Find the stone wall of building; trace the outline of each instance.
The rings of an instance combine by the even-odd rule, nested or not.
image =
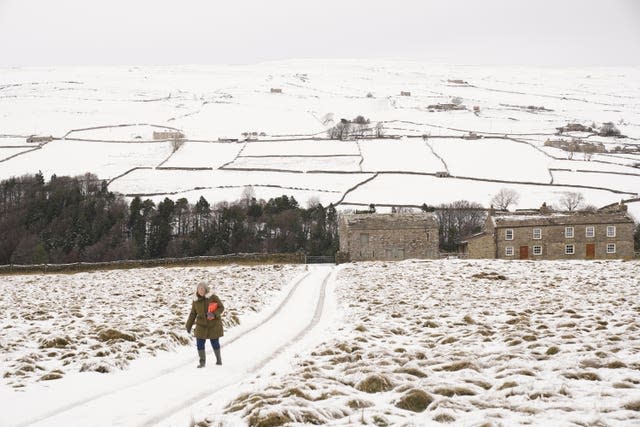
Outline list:
[[[351,261],[376,260],[399,260],[411,258],[438,258],[438,227],[435,215],[428,213],[415,214],[399,213],[397,214],[347,214],[341,215],[339,223],[339,230],[340,251],[348,254]]]
[[[569,225],[529,226],[496,228],[497,236],[497,257],[503,259],[545,259],[549,260],[572,259],[618,259],[632,258],[634,254],[633,241],[633,223],[621,223],[613,224],[591,223]],[[612,225],[616,227],[616,237],[607,237],[606,233],[607,225]],[[573,238],[565,237],[565,227],[573,227]],[[594,227],[595,235],[587,238],[586,231],[587,226]],[[507,228],[513,230],[513,240],[506,240],[505,236]],[[541,235],[539,239],[533,239],[533,229],[540,229]],[[615,253],[607,253],[607,244],[615,244]],[[574,245],[573,254],[566,254],[566,245]],[[587,253],[587,244],[594,245],[592,254]],[[507,246],[513,249],[512,255],[507,255]],[[534,247],[540,247],[540,254],[535,254]]]
[[[473,238],[468,240],[467,247],[468,258],[479,259],[490,259],[495,258],[495,244],[493,235],[489,233],[484,233],[483,235],[479,236]]]

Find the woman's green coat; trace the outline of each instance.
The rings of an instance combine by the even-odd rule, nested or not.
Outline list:
[[[195,329],[194,334],[196,338],[207,339],[213,339],[223,337],[223,326],[221,316],[224,310],[224,306],[218,297],[214,294],[208,294],[203,297],[196,294],[192,304],[192,308],[186,323],[186,330],[190,333],[195,322]],[[218,306],[217,310],[214,312],[215,316],[213,320],[208,320],[206,315],[208,306],[210,302],[216,302]]]

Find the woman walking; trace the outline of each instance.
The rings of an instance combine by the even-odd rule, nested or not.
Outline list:
[[[209,286],[204,283],[199,283],[197,287],[195,296],[192,303],[192,308],[186,323],[186,329],[189,335],[194,324],[196,325],[194,333],[196,341],[199,358],[198,368],[203,368],[206,363],[206,355],[205,348],[206,340],[209,339],[216,357],[216,365],[222,365],[221,359],[219,338],[223,335],[223,326],[221,316],[224,310],[224,306],[216,294],[211,293]]]

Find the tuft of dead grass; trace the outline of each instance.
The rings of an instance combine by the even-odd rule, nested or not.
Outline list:
[[[640,400],[635,400],[637,401],[633,401],[629,402],[622,406],[625,408],[625,409],[635,411],[639,411],[640,413]]]
[[[551,346],[546,350],[546,354],[549,355],[554,355],[558,353],[559,353],[560,349],[556,346]]]
[[[585,371],[583,372],[569,372],[562,374],[565,378],[572,379],[581,380],[596,381],[600,381],[601,379],[596,373],[592,372]]]
[[[378,374],[374,374],[368,376],[359,382],[355,387],[357,390],[362,391],[368,393],[375,393],[388,391],[392,389],[393,385],[390,379],[384,375]]]
[[[440,387],[433,390],[434,393],[448,397],[459,396],[472,396],[476,394],[473,390],[465,387],[461,387]]]
[[[265,413],[259,413],[251,415],[247,421],[249,426],[254,427],[276,427],[284,425],[294,421],[285,413],[273,411],[270,411]]]
[[[432,418],[436,421],[440,423],[451,423],[455,422],[456,418],[451,415],[447,413],[441,413]]]
[[[57,336],[59,337],[54,337],[46,339],[41,340],[40,344],[40,348],[44,349],[45,348],[65,348],[70,345],[72,341],[70,337],[66,336]]]
[[[472,363],[468,361],[459,361],[449,364],[445,365],[439,368],[439,370],[450,371],[450,372],[457,371],[465,369],[470,369],[478,371],[478,368]]]
[[[396,403],[395,406],[402,409],[414,412],[422,412],[433,402],[433,398],[427,393],[422,390],[417,389],[413,389],[404,394]]]
[[[368,401],[360,399],[352,399],[347,402],[347,406],[352,409],[361,409],[370,407],[374,405],[374,404]]]
[[[113,329],[104,329],[98,333],[97,340],[104,342],[113,340],[136,341],[136,339],[133,335],[127,334],[117,330]]]
[[[402,373],[414,376],[420,378],[428,377],[427,376],[424,372],[416,368],[400,368],[396,370],[393,372],[398,373]]]

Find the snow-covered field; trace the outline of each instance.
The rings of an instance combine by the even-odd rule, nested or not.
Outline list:
[[[3,315],[0,331],[0,348],[2,352],[2,378],[8,386],[19,389],[35,382],[61,378],[67,374],[87,371],[107,373],[117,369],[126,368],[131,360],[169,350],[190,342],[184,327],[196,286],[202,281],[210,284],[215,292],[220,295],[226,305],[225,324],[230,327],[238,324],[242,316],[261,310],[267,301],[303,269],[299,266],[285,265],[247,267],[233,265],[226,267],[157,268],[103,271],[76,274],[5,276],[0,280],[0,298]]]
[[[150,269],[47,276],[10,276],[2,279],[2,336],[4,376],[0,396],[8,405],[1,415],[9,425],[50,425],[91,420],[96,425],[187,425],[191,420],[204,426],[311,424],[346,425],[540,425],[592,425],[631,426],[640,423],[640,342],[638,262],[630,261],[521,262],[488,260],[409,260],[401,262],[373,262],[320,267],[284,266]],[[195,370],[192,344],[182,347],[184,315],[193,285],[203,279],[215,282],[217,292],[238,318],[240,326],[229,325],[223,342],[223,366]],[[94,339],[102,326],[135,335],[136,341],[120,339],[104,343]],[[73,349],[49,347],[43,353],[42,342],[62,336]],[[91,362],[112,368],[101,372],[77,372]],[[128,346],[138,351],[130,365],[121,362]],[[65,377],[45,382],[42,375],[55,372],[54,364]],[[255,323],[256,333],[237,336],[238,328]],[[58,356],[69,351],[77,355],[66,366]],[[36,399],[40,402],[30,415],[20,412]],[[170,366],[180,359],[181,369]]]
[[[203,195],[212,203],[234,200],[242,185],[270,186],[257,197],[292,195],[304,205],[318,197],[324,205],[354,198],[348,191],[377,172],[407,173],[402,187],[395,187],[381,175],[369,183],[384,190],[358,194],[358,203],[382,205],[437,205],[453,199],[476,200],[488,207],[489,199],[501,188],[489,180],[521,182],[566,184],[571,187],[536,186],[527,188],[541,197],[522,197],[517,208],[536,208],[539,200],[552,204],[561,191],[582,191],[586,203],[595,205],[633,198],[640,192],[636,177],[610,174],[625,169],[639,172],[640,152],[595,154],[588,163],[580,152],[562,163],[567,170],[600,170],[600,176],[565,171],[552,182],[550,169],[557,168],[558,159],[568,159],[569,152],[543,145],[546,140],[579,137],[592,142],[602,142],[609,152],[616,148],[633,151],[640,145],[640,71],[639,67],[589,68],[454,66],[401,61],[329,60],[290,60],[239,66],[0,68],[0,147],[0,171],[0,179],[40,171],[46,176],[91,172],[110,181],[110,190],[153,198],[174,197],[177,192],[194,204]],[[388,140],[329,141],[325,131],[343,120],[362,115],[375,127],[378,123]],[[627,138],[600,137],[577,131],[555,136],[556,128],[573,122],[598,127],[611,120]],[[438,184],[445,191],[415,191],[425,185],[419,173],[443,172],[480,180],[474,182],[445,179]],[[326,186],[328,181],[316,173],[301,186],[297,180],[282,180],[282,172],[326,171],[332,173],[338,185]],[[169,142],[153,143],[153,131],[164,128],[179,129],[187,141],[177,146]],[[38,144],[26,144],[25,139],[32,134],[61,138],[41,145],[39,149],[19,154]],[[438,112],[434,105],[460,103],[462,110]],[[193,168],[212,168],[217,174],[191,174]],[[461,140],[471,131],[487,138],[478,140]],[[218,143],[219,139],[238,139],[238,143]],[[243,168],[241,180],[233,168]],[[590,190],[582,187],[595,186],[606,190]]]

